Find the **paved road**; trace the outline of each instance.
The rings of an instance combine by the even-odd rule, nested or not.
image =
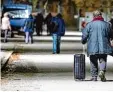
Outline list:
[[[12,55],[11,58],[12,61],[10,61],[11,63],[10,62],[9,67],[11,67],[14,71],[19,72],[37,72],[35,73],[40,72],[72,72],[73,70],[74,58],[74,54],[67,54],[53,55],[49,54],[51,55],[47,55],[41,54],[40,55],[34,54],[34,56],[32,52],[32,54],[23,53],[23,54]],[[113,65],[113,61],[112,63],[113,57],[109,56],[108,57],[108,62],[107,67],[108,71],[109,71],[113,73],[113,68],[112,70]],[[87,72],[90,68],[90,62],[88,57],[86,56],[86,70]],[[12,66],[13,64],[13,68]]]
[[[86,58],[86,77],[85,81],[80,82],[74,80],[73,71],[73,55],[76,53],[82,53],[83,47],[82,49],[82,45],[80,42],[81,37],[81,33],[66,32],[66,36],[62,38],[61,50],[61,54],[57,55],[50,54],[52,53],[52,38],[47,36],[39,37],[34,37],[35,40],[34,44],[24,44],[24,40],[22,36],[18,36],[14,38],[10,38],[8,43],[1,43],[2,49],[9,50],[14,50],[22,53],[16,53],[16,55],[12,55],[13,59],[11,57],[8,63],[8,65],[5,71],[3,71],[1,77],[2,77],[1,84],[1,90],[6,91],[29,91],[48,92],[65,92],[63,91],[72,92],[83,90],[82,91],[101,91],[113,91],[113,70],[112,68],[113,64],[112,59],[113,61],[113,57],[108,56],[108,64],[106,78],[107,76],[107,82],[103,83],[103,81],[102,83],[98,77],[98,82],[93,82],[89,81],[90,77],[90,66],[88,58]]]
[[[34,38],[34,43],[32,44],[25,44],[24,39],[24,37],[22,36],[15,35],[15,37],[13,38],[9,38],[9,42],[7,43],[2,43],[1,45],[1,49],[4,50],[13,50],[17,52],[36,52],[40,54],[44,53],[47,54],[51,54],[52,52],[52,37],[50,36],[44,36],[46,35],[40,36],[36,36],[32,37]],[[81,51],[82,52],[83,47],[81,43],[81,32],[77,32],[71,31],[70,32],[66,32],[66,35],[65,36],[61,38],[61,54],[73,54]],[[3,38],[0,39],[3,40]]]
[[[113,86],[112,88],[113,82],[113,71],[112,67],[113,63],[111,60],[113,60],[112,57],[108,57],[109,59],[107,72],[106,74],[107,82],[104,83],[100,81],[99,77],[97,82],[95,82],[89,81],[91,76],[90,77],[89,62],[87,57],[86,60],[86,77],[85,81],[76,81],[74,80],[73,69],[73,54],[65,55],[66,54],[56,55],[42,55],[30,54],[24,53],[19,55],[18,54],[18,58],[14,57],[14,60],[9,62],[9,68],[6,68],[6,69],[5,73],[3,70],[1,77],[1,90],[4,91],[29,91],[48,92],[67,92],[84,91],[101,91],[105,92],[110,91],[112,92],[113,90]],[[38,71],[36,70],[38,69]],[[36,68],[37,66],[37,69]]]
[[[29,91],[46,92],[75,92],[77,91],[82,92],[80,91],[85,92],[113,92],[113,77],[112,79],[113,74],[109,73],[106,76],[108,80],[106,81],[108,82],[101,82],[99,78],[98,77],[98,81],[96,82],[89,81],[90,77],[90,74],[87,74],[85,81],[75,81],[73,76],[73,72],[59,73],[55,72],[57,73],[20,73],[10,74],[4,75],[6,76],[1,78],[3,78],[1,82],[2,86],[1,84],[1,90],[6,91]]]

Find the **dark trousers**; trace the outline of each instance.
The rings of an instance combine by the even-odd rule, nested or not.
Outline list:
[[[100,64],[99,66],[100,70],[99,68],[100,71],[104,71],[105,73],[106,69],[107,59],[107,55],[105,54],[97,54],[95,55],[90,55],[90,59],[91,69],[91,73],[92,77],[97,77],[98,76],[98,59]]]
[[[37,35],[42,35],[42,30],[43,32],[42,26],[38,27],[36,27],[36,31]]]
[[[113,58],[113,50],[112,53],[110,54]]]
[[[51,30],[50,32],[51,29],[49,25],[47,25],[47,35],[51,35]]]

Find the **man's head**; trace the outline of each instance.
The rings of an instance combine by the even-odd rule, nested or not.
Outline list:
[[[94,18],[95,17],[100,16],[102,16],[102,14],[100,10],[95,10],[93,13]]]

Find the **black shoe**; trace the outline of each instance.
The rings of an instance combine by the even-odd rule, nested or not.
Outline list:
[[[102,82],[105,82],[106,80],[105,76],[105,72],[104,71],[100,71],[99,74],[99,76]]]
[[[57,54],[60,54],[60,52],[57,52]]]
[[[97,81],[97,77],[93,77],[89,80],[92,81]]]

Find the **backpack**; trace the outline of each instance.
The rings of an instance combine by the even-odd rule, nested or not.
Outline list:
[[[51,32],[53,32],[53,33],[58,31],[58,23],[55,21],[51,21],[50,25],[51,27]]]

